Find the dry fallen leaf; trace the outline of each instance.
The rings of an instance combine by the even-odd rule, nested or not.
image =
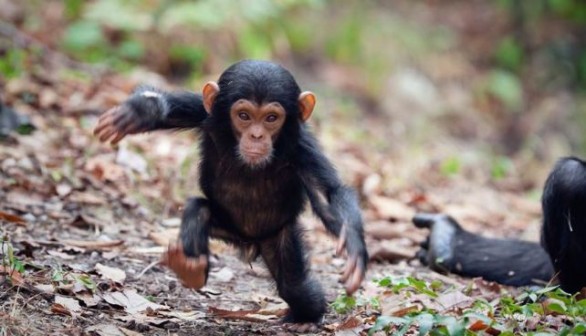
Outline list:
[[[105,198],[95,195],[97,194],[86,192],[73,192],[68,198],[69,201],[78,203],[82,204],[95,205],[101,205],[106,204],[107,200]]]
[[[348,318],[342,323],[337,327],[337,330],[353,329],[361,325],[362,324],[362,320],[357,316],[351,316]]]
[[[173,229],[168,229],[163,231],[151,232],[149,232],[148,237],[154,242],[158,245],[163,246],[167,246],[173,242],[177,240],[177,238],[179,235],[179,229],[177,228],[171,228]]]
[[[125,281],[126,277],[126,273],[122,270],[117,268],[110,267],[99,263],[95,265],[95,268],[96,272],[102,276],[102,278],[111,280],[115,282],[117,282],[121,284]]]
[[[11,268],[0,265],[0,275],[4,275],[8,277],[13,285],[18,286],[22,286],[26,283],[21,273]]]
[[[116,161],[117,164],[127,167],[141,174],[146,174],[148,165],[146,160],[142,156],[137,153],[128,150],[122,147],[120,147],[117,154]]]
[[[366,223],[364,228],[367,235],[370,237],[377,239],[397,239],[408,238],[414,241],[421,241],[425,239],[425,233],[414,226],[411,222],[391,223],[387,221],[375,221]]]
[[[72,312],[62,305],[57,303],[54,303],[51,307],[51,312],[55,314],[67,316],[73,316]]]
[[[101,228],[105,226],[103,222],[100,220],[92,216],[85,214],[82,213],[75,217],[69,224],[70,225],[75,227],[84,228]]]
[[[16,215],[1,211],[0,212],[0,220],[2,220],[13,223],[17,224],[24,225],[26,224],[26,220],[25,220],[21,217]]]
[[[75,256],[73,255],[62,252],[55,250],[49,250],[48,249],[47,254],[54,256],[63,260],[71,260],[75,259]]]
[[[36,289],[43,293],[50,294],[54,294],[55,290],[54,286],[50,284],[38,284],[34,286]]]
[[[101,251],[108,250],[121,245],[124,244],[124,240],[101,241],[92,241],[70,240],[62,240],[61,243],[65,245],[82,248],[90,250],[97,250]]]
[[[140,324],[147,324],[159,327],[164,325],[172,320],[172,318],[162,318],[158,316],[154,316],[151,314],[139,313],[135,313],[131,315],[120,316],[122,315],[115,315],[114,318],[118,320],[133,324],[135,325]]]
[[[259,309],[249,310],[242,310],[234,311],[217,308],[213,307],[209,307],[208,312],[217,317],[227,319],[241,320],[253,322],[265,322],[269,320],[276,319],[281,316],[274,315],[267,315],[259,314]],[[283,316],[287,313],[285,312],[282,316]]]
[[[465,308],[471,305],[475,300],[470,297],[465,295],[459,291],[453,291],[448,293],[445,293],[436,298],[436,302],[440,304],[446,310],[448,310],[456,307],[461,308]]]
[[[418,248],[414,246],[407,247],[403,246],[400,246],[392,241],[378,241],[375,243],[371,243],[369,249],[369,256],[371,260],[383,260],[391,262],[397,262],[401,260],[409,259],[414,258]]]
[[[93,307],[98,305],[102,300],[98,295],[89,293],[87,292],[79,292],[81,293],[76,293],[75,296],[76,298],[84,303],[86,307]]]
[[[107,336],[124,336],[128,335],[124,333],[120,328],[115,325],[111,324],[98,324],[100,325],[96,325],[88,327],[84,330],[86,334],[91,333],[92,335]]]
[[[411,220],[415,214],[415,210],[409,207],[403,203],[395,200],[391,198],[383,196],[371,196],[368,200],[381,218],[384,219],[390,219],[400,221],[411,221]]]
[[[103,299],[110,304],[120,306],[124,308],[129,314],[134,314],[142,312],[148,309],[156,310],[161,309],[168,309],[167,306],[162,305],[149,301],[142,296],[137,293],[135,289],[127,289],[122,292],[113,292],[101,294]]]
[[[59,295],[55,295],[55,304],[58,304],[64,307],[69,311],[73,313],[80,313],[82,310],[81,306],[80,306],[78,301],[75,299]]]
[[[84,169],[92,174],[96,178],[101,181],[106,181],[115,182],[123,179],[125,175],[124,168],[112,162],[114,158],[112,154],[108,154],[106,155],[101,155],[93,157],[87,160],[86,164]]]
[[[61,183],[56,186],[56,192],[58,196],[63,197],[64,197],[68,195],[72,192],[73,189],[72,188],[69,184],[65,183]]]
[[[194,311],[189,311],[185,312],[181,311],[159,311],[158,314],[163,316],[170,317],[178,318],[178,319],[186,321],[195,321],[204,319],[206,317],[206,313],[205,312],[193,310]]]
[[[210,277],[213,277],[216,281],[221,282],[227,282],[231,281],[234,277],[234,273],[231,269],[227,267],[223,267],[223,268],[216,272],[210,272]]]
[[[143,334],[121,327],[118,327],[121,332],[126,336],[142,336]]]

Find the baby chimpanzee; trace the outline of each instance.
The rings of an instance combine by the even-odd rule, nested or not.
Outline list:
[[[348,294],[356,291],[364,277],[367,259],[361,214],[355,192],[341,182],[335,169],[321,151],[314,137],[308,130],[305,123],[312,113],[316,100],[313,93],[301,91],[293,76],[281,66],[270,62],[246,60],[236,63],[224,71],[217,82],[208,82],[203,89],[203,95],[183,92],[168,93],[148,88],[140,89],[121,105],[109,110],[100,119],[94,133],[103,141],[117,142],[129,134],[162,129],[201,128],[200,186],[205,197],[193,198],[187,201],[182,221],[179,246],[170,248],[164,260],[188,286],[201,287],[207,279],[208,241],[210,237],[218,238],[240,247],[251,258],[262,257],[274,279],[280,296],[289,304],[290,310],[284,321],[297,323],[318,322],[327,308],[321,285],[310,275],[298,218],[308,199],[313,210],[331,233],[339,237],[338,250],[346,249],[349,260],[343,278]]]

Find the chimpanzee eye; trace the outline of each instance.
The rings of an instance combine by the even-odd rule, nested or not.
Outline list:
[[[276,121],[277,120],[277,116],[273,114],[270,115],[265,118],[266,121],[271,123]]]
[[[245,112],[241,112],[237,114],[239,115],[238,116],[241,120],[246,121],[250,120],[250,116],[246,113]]]

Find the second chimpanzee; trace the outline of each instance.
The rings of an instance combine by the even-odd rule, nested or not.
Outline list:
[[[321,151],[314,137],[308,130],[304,122],[311,116],[315,103],[315,96],[310,92],[302,92],[292,75],[284,68],[273,63],[261,61],[241,61],[229,67],[220,77],[218,82],[209,82],[204,86],[203,95],[184,93],[172,94],[149,88],[140,89],[123,104],[107,112],[101,117],[95,132],[101,141],[117,142],[129,134],[159,129],[202,128],[201,141],[200,186],[205,196],[188,200],[183,216],[180,235],[181,251],[191,262],[194,270],[207,266],[208,244],[209,237],[222,239],[239,247],[251,258],[262,257],[276,282],[279,294],[288,303],[290,310],[284,321],[297,323],[318,322],[325,312],[326,304],[321,286],[309,273],[303,240],[298,218],[308,199],[313,210],[330,232],[339,237],[339,250],[345,247],[349,259],[343,276],[348,294],[356,291],[364,277],[367,260],[361,216],[356,195],[352,189],[342,184],[335,169]],[[198,287],[205,283],[205,278],[192,282]],[[179,268],[179,276],[185,278],[184,269]],[[177,250],[171,250],[169,256],[177,255]]]
[[[512,240],[486,238],[466,231],[451,218],[445,215],[419,214],[413,220],[418,227],[427,227],[431,229],[430,235],[418,255],[422,262],[429,265],[436,270],[450,272],[467,276],[478,276],[504,284],[517,286],[534,284],[536,279],[546,283],[554,277],[559,281],[561,288],[570,293],[574,293],[586,286],[586,269],[584,265],[586,258],[586,161],[573,157],[560,159],[546,181],[542,198],[543,220],[541,236],[541,244]]]

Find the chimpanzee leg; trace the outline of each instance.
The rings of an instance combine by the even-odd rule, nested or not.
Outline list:
[[[449,272],[470,277],[481,277],[487,280],[507,285],[519,286],[536,284],[536,280],[544,282],[549,281],[553,275],[553,268],[545,251],[539,244],[520,240],[487,238],[466,231],[452,218],[446,215],[436,214],[417,214],[413,220],[416,226],[430,229],[429,240],[422,245],[422,249],[416,254],[422,263],[439,272]]]
[[[309,274],[308,263],[305,253],[300,228],[294,224],[286,227],[276,236],[260,243],[261,254],[268,268],[276,282],[279,295],[288,303],[290,310],[283,322],[302,323],[307,322],[316,323],[320,321],[326,309],[326,303],[323,291],[320,284]]]
[[[586,162],[576,158],[564,158],[557,163],[545,184],[542,202],[544,220],[541,239],[543,247],[548,251],[563,290],[572,293],[579,291],[586,285]]]
[[[183,215],[180,231],[180,238],[183,248],[183,252],[187,257],[194,258],[204,255],[209,256],[209,237],[217,238],[227,242],[236,244],[240,241],[237,236],[219,226],[214,219],[210,209],[208,200],[201,198],[191,198],[186,202],[186,206]],[[209,272],[209,263],[205,270],[205,274],[206,283]]]

